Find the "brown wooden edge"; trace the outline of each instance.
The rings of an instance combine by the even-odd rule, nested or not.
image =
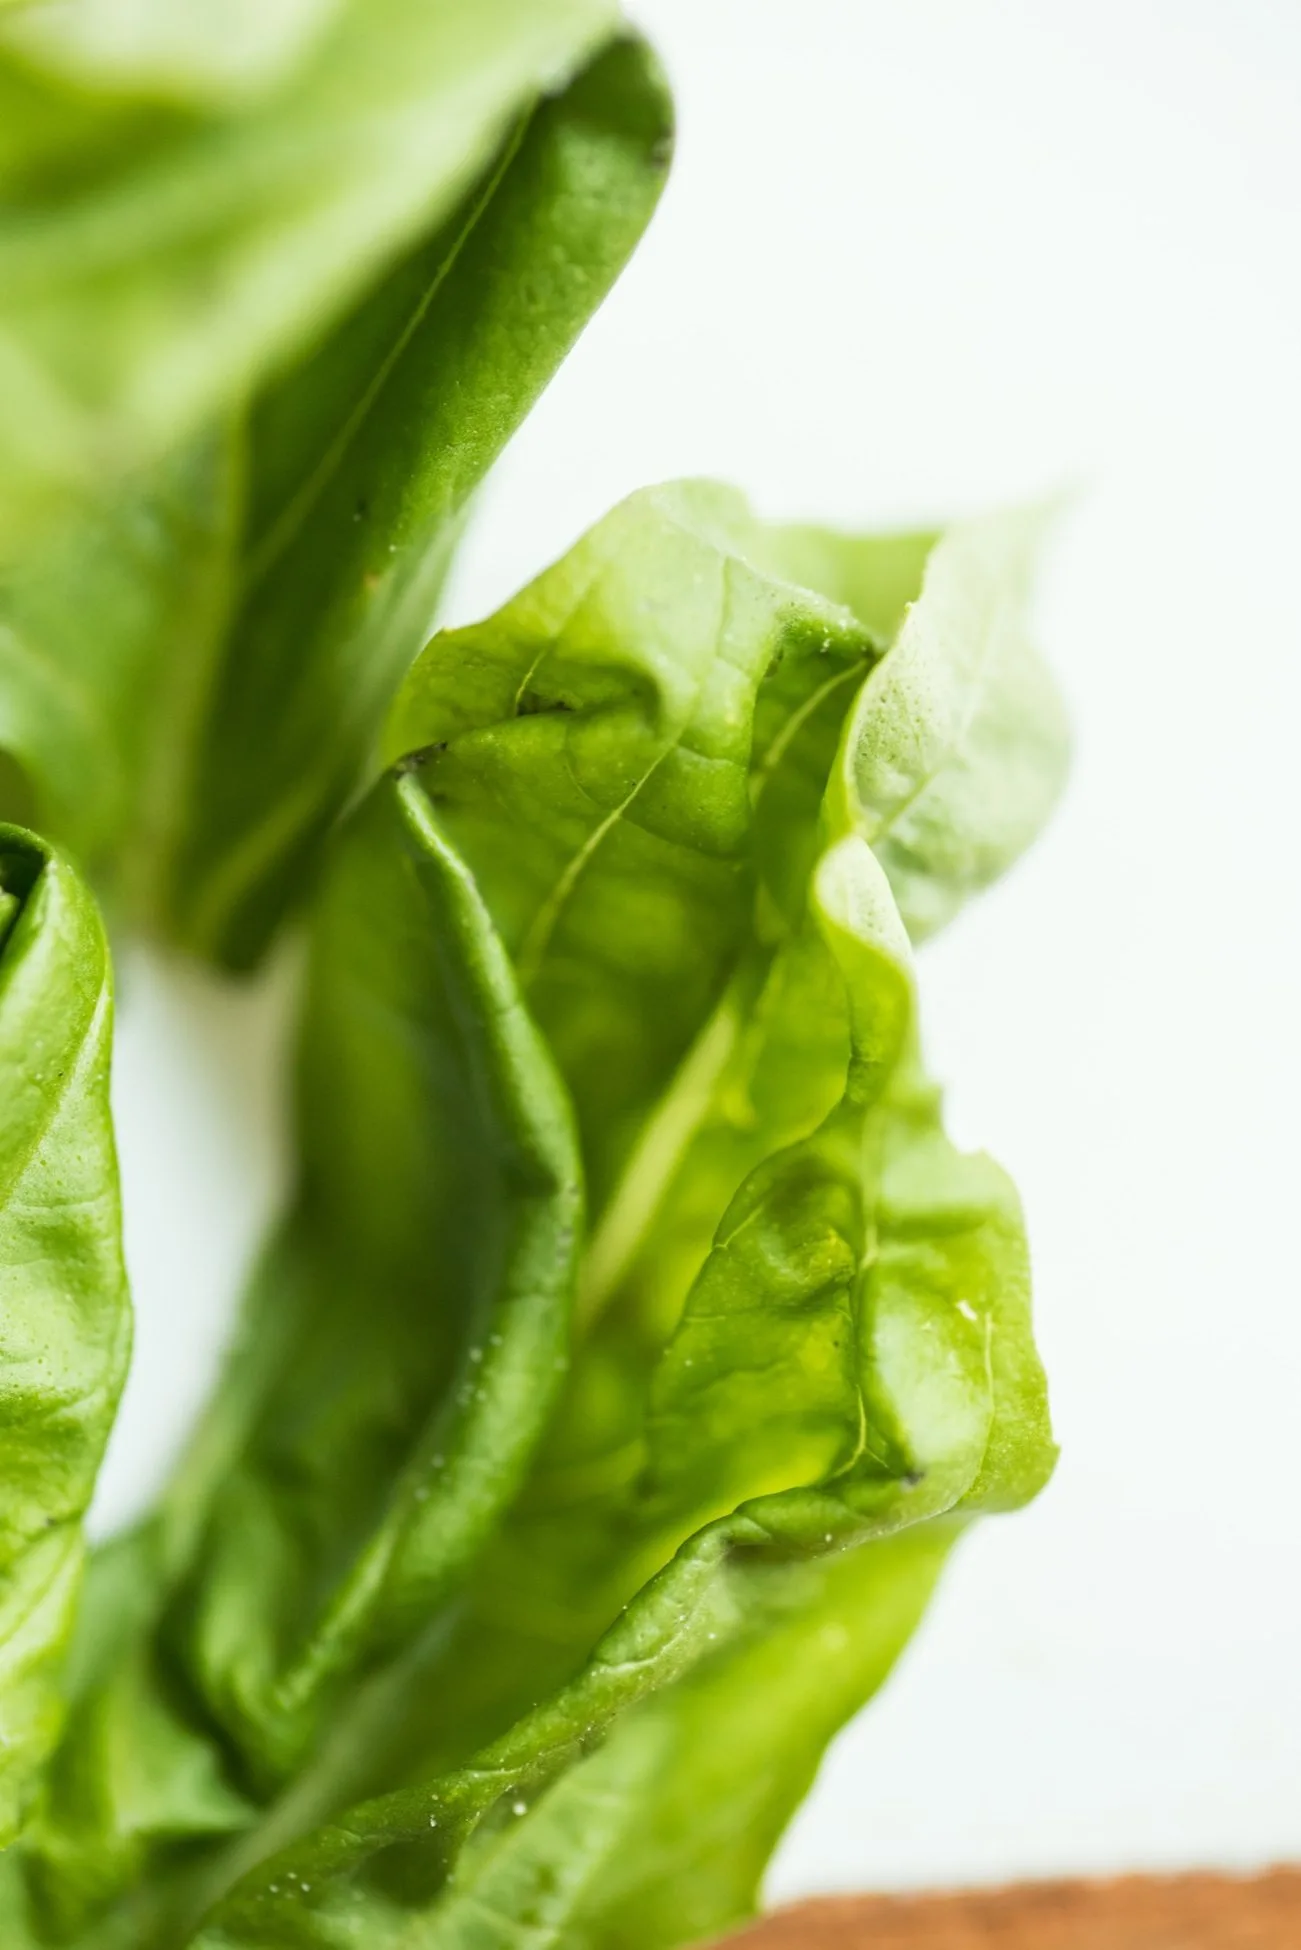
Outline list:
[[[726,1941],[718,1950],[1301,1950],[1301,1868],[1281,1868],[1256,1876],[1193,1874],[1166,1877],[1136,1876],[1107,1881],[1061,1880],[939,1895],[820,1899],[775,1912]]]

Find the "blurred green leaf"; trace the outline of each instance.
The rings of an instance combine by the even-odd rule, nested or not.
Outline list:
[[[251,100],[153,120],[146,142],[119,144],[115,97],[134,94],[131,73],[94,58],[77,79],[88,100],[80,117],[66,113],[59,94],[76,89],[63,61],[39,67],[40,30],[19,18],[10,31],[11,62],[44,102],[30,117],[36,142],[44,118],[64,137],[54,155],[78,155],[72,176],[51,166],[8,206],[0,234],[0,387],[7,405],[0,437],[0,520],[8,534],[26,532],[65,493],[130,473],[198,430],[277,365],[297,354],[406,248],[448,219],[539,94],[563,82],[609,38],[619,19],[609,0],[479,0],[472,6],[425,6],[418,0],[342,0],[324,32],[286,41],[297,56],[274,87]],[[133,33],[122,6],[104,6],[97,32],[85,11],[49,31],[50,52],[88,38],[127,50]],[[205,72],[221,50],[249,50],[250,27],[222,36],[211,19],[198,23],[197,46]],[[158,40],[165,16],[152,7],[141,38]],[[103,138],[92,153],[84,148],[86,123]]]
[[[133,916],[221,960],[254,960],[286,908],[300,898],[324,833],[358,783],[391,692],[423,640],[470,495],[615,278],[653,208],[667,165],[670,113],[657,70],[642,43],[619,37],[587,60],[587,38],[561,67],[543,64],[556,93],[535,109],[525,85],[546,20],[553,39],[584,10],[543,7],[502,70],[499,43],[518,7],[476,8],[483,46],[458,29],[467,81],[438,40],[403,57],[431,63],[419,127],[454,128],[463,106],[513,75],[507,122],[494,122],[491,152],[447,184],[459,200],[426,212],[434,226],[323,336],[321,306],[292,364],[260,369],[248,408],[229,373],[208,402],[219,421],[104,489],[82,491],[0,571],[0,743],[22,766],[42,824],[75,849]],[[365,266],[317,238],[350,298]],[[98,349],[106,327],[70,295],[68,317]],[[239,309],[226,284],[203,316],[218,321]],[[159,275],[180,276],[174,246],[161,253]],[[174,187],[174,160],[158,159],[159,183]],[[412,87],[397,39],[386,52]],[[284,297],[299,293],[286,262]],[[349,33],[378,35],[380,20]]]

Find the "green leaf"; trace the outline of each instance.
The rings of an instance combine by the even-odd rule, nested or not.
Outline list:
[[[0,745],[20,762],[42,823],[72,847],[133,915],[199,949],[240,963],[254,959],[313,863],[321,837],[357,784],[390,693],[423,640],[468,498],[611,284],[649,217],[664,177],[671,120],[659,73],[641,42],[618,38],[575,73],[546,70],[559,91],[535,109],[525,93],[452,202],[426,213],[433,226],[325,333],[325,305],[313,311],[311,340],[288,366],[254,373],[259,386],[247,410],[227,387],[210,404],[221,420],[105,490],[84,493],[0,575]],[[503,7],[479,9],[488,57]],[[454,71],[424,77],[460,100]],[[381,21],[349,32],[377,36]],[[221,150],[233,171],[241,151]]]
[[[302,1077],[302,1193],[252,1295],[245,1339],[161,1521],[163,1563],[191,1567],[146,1636],[145,1674],[203,1704],[188,1738],[235,1755],[252,1800],[286,1789],[224,1847],[214,1828],[192,1874],[174,1852],[105,1924],[107,1945],[188,1942],[186,1919],[210,1902],[204,1950],[480,1943],[484,1933],[634,1950],[723,1926],[748,1907],[764,1856],[830,1733],[885,1675],[954,1537],[978,1510],[1014,1507],[1041,1485],[1053,1458],[1017,1199],[997,1166],[953,1151],[920,1060],[910,945],[887,870],[900,866],[856,792],[856,759],[899,720],[890,666],[930,613],[932,539],[870,541],[764,526],[728,491],[697,482],[636,495],[489,623],[437,636],[406,682],[387,734],[399,769],[348,823],[316,902]],[[502,1173],[527,1104],[553,1136],[569,1128],[571,1098],[598,1210],[590,1243],[576,1231],[577,1138],[532,1185]],[[472,1378],[491,1362],[480,1314],[513,1296],[527,1327],[496,1349],[510,1378],[481,1420]],[[819,1692],[796,1656],[833,1641],[845,1652],[840,1678]],[[484,1043],[484,995],[497,996],[522,1043]],[[989,736],[973,745],[996,800],[1001,754]],[[159,1738],[177,1777],[200,1760]],[[980,637],[989,605],[949,614]],[[576,1275],[583,1303],[572,1337],[564,1324]],[[983,818],[974,789],[953,810]]]
[[[1013,513],[960,524],[943,537],[928,561],[920,597],[905,622],[892,655],[861,695],[845,749],[845,805],[885,866],[912,937],[919,940],[944,925],[967,899],[1003,873],[1042,828],[1061,790],[1068,758],[1067,730],[1056,687],[1029,639],[1026,611],[1030,576],[1043,521],[1039,514]]]
[[[642,1386],[626,1371],[612,1416],[607,1386],[619,1347],[582,1346],[554,1439],[470,1594],[423,1672],[406,1674],[406,1723],[396,1739],[375,1710],[352,1730],[365,1769],[426,1782],[359,1807],[257,1870],[222,1902],[197,1940],[207,1950],[271,1944],[323,1950],[362,1928],[371,1950],[420,1938],[431,1946],[471,1945],[488,1912],[504,1936],[532,1927],[543,1941],[650,1947],[680,1941],[684,1928],[719,1928],[749,1907],[764,1856],[830,1731],[878,1682],[912,1623],[963,1510],[1010,1504],[1035,1491],[1052,1465],[1042,1379],[1029,1339],[1024,1242],[1014,1197],[995,1167],[951,1152],[915,1063],[907,942],[881,869],[860,837],[834,830],[809,888],[812,912],[842,986],[847,1035],[842,1098],[811,1136],[778,1152],[752,1173],[722,1219],[677,1327]],[[757,1789],[752,1744],[727,1748],[726,1730],[740,1709],[735,1672],[774,1671],[774,1648],[817,1639],[829,1616],[848,1641],[859,1627],[864,1658],[809,1726],[784,1716],[802,1692],[748,1695],[751,1741],[772,1757],[758,1811],[703,1851],[690,1812]],[[882,1542],[918,1530],[895,1585]],[[645,1902],[652,1879],[675,1891],[679,1872],[692,1878],[691,1898]],[[713,1756],[705,1781],[678,1765],[684,1752]],[[841,1577],[823,1567],[841,1550],[854,1566]],[[412,1719],[417,1688],[429,1713],[422,1730]],[[481,1747],[475,1734],[523,1715]],[[633,1838],[659,1837],[649,1862]]]
[[[130,1306],[121,1255],[117,1172],[108,1100],[111,997],[107,947],[91,897],[63,859],[27,832],[0,826],[0,1281],[4,1302],[0,1341],[0,1474],[6,1489],[0,1508],[0,1842],[10,1842],[24,1818],[39,1770],[57,1735],[61,1717],[60,1676],[82,1564],[82,1523],[125,1373],[130,1339]]]
[[[470,496],[609,288],[648,221],[665,177],[671,118],[658,70],[642,42],[619,39],[516,133],[466,206],[392,275],[341,330],[256,405],[250,422],[251,478],[236,607],[228,627],[228,649],[183,803],[186,815],[160,896],[169,926],[191,945],[241,965],[255,959],[285,907],[297,897],[325,829],[354,789],[396,685],[423,642]]]
[[[413,779],[385,785],[353,827],[330,876],[316,918],[301,1059],[300,1199],[260,1281],[245,1334],[264,1371],[249,1417],[241,1453],[224,1471],[203,1541],[203,1571],[184,1602],[191,1676],[258,1776],[279,1777],[300,1755],[341,1677],[401,1643],[454,1588],[514,1493],[561,1383],[579,1238],[580,1174],[567,1104],[479,893]]]
[[[202,0],[81,0],[75,6],[36,6],[29,0],[13,0],[26,10],[8,28],[3,40],[41,72],[77,86],[200,104],[241,100],[278,82],[326,31],[340,0],[234,0],[217,12]]]
[[[749,1910],[766,1855],[807,1784],[829,1734],[882,1683],[919,1615],[956,1530],[938,1525],[808,1563],[772,1561],[729,1574],[746,1609],[747,1626],[726,1649],[706,1638],[697,1663],[671,1686],[630,1710],[604,1743],[577,1719],[593,1702],[573,1695],[544,1725],[542,1715],[492,1751],[463,1773],[368,1809],[281,1859],[229,1899],[194,1940],[204,1950],[311,1950],[363,1942],[373,1950],[411,1941],[413,1925],[429,1950],[462,1950],[521,1938],[590,1950],[674,1945],[721,1927]],[[455,1881],[442,1883],[448,1856],[456,1860]],[[611,1642],[609,1658],[642,1648]],[[721,1598],[712,1617],[721,1626],[730,1608]]]
[[[166,1870],[178,1850],[243,1827],[304,1754],[356,1676],[394,1652],[451,1596],[516,1491],[563,1380],[582,1209],[581,1177],[568,1107],[478,894],[412,779],[387,780],[348,824],[315,909],[299,1063],[300,1192],[254,1281],[228,1370],[155,1524],[119,1548],[134,1567],[126,1621],[105,1571],[87,1629],[96,1647],[29,1854],[37,1912],[65,1934],[114,1902],[147,1867]],[[139,1943],[153,1926],[127,1901]]]
[[[58,834],[100,881],[137,910],[147,902],[153,861],[166,845],[177,796],[187,785],[187,756],[198,735],[226,621],[231,563],[240,521],[241,467],[235,440],[206,436],[190,444],[153,472],[148,487],[90,504],[0,571],[0,741],[18,763],[40,827]]]
[[[23,1866],[41,1939],[63,1943],[77,1938],[83,1924],[141,1875],[162,1840],[177,1839],[191,1847],[198,1838],[222,1837],[247,1826],[255,1811],[232,1784],[217,1748],[195,1731],[185,1698],[155,1639],[160,1594],[168,1585],[162,1526],[154,1522],[118,1536],[91,1554],[66,1672],[67,1722],[23,1841]],[[148,1906],[143,1905],[124,1941],[146,1943]]]
[[[786,576],[787,532],[758,523],[738,494],[712,483],[688,482],[645,491],[620,504],[565,557],[485,623],[435,636],[397,699],[386,739],[389,757],[422,751],[421,775],[450,835],[483,888],[577,1105],[594,1212],[599,1213],[658,1099],[718,1001],[750,937],[761,873],[777,910],[764,936],[781,932],[780,900],[802,901],[826,771],[849,697],[886,642],[831,594],[803,587]],[[900,581],[888,544],[865,544],[890,590]],[[908,539],[897,548],[915,570],[924,551]],[[809,556],[806,531],[797,531],[799,561]]]
[[[575,1950],[626,1950],[701,1940],[752,1913],[770,1853],[809,1788],[830,1738],[880,1689],[920,1619],[959,1528],[955,1525],[931,1524],[771,1575],[736,1648],[710,1658],[676,1688],[648,1702],[615,1731],[605,1749],[574,1771],[590,1791],[597,1769],[611,1781],[626,1818],[605,1850],[588,1849],[588,1881],[566,1921],[565,1944]]]
[[[275,86],[241,102],[153,119],[140,141],[121,142],[112,107],[115,77],[98,67],[87,113],[102,140],[91,154],[75,129],[62,130],[60,90],[51,85],[47,112],[68,144],[83,146],[76,171],[46,170],[10,205],[0,236],[0,384],[6,406],[0,437],[0,521],[11,535],[28,531],[67,494],[157,459],[306,344],[414,240],[447,219],[540,92],[561,82],[608,38],[619,18],[609,0],[493,0],[430,7],[417,0],[342,0],[324,36],[284,42],[297,56]],[[248,25],[230,47],[249,49]],[[203,35],[208,60],[220,37]]]
[[[986,1353],[991,1320],[997,1334],[1015,1328],[998,1289],[972,1279],[982,1256],[995,1277],[1000,1220],[967,1204],[931,1213],[880,1211],[883,1272],[869,1275],[861,1295],[866,1339],[860,1371],[867,1437],[858,1461],[812,1489],[794,1487],[750,1501],[691,1537],[603,1634],[578,1677],[456,1770],[367,1806],[274,1859],[231,1894],[196,1940],[208,1950],[280,1944],[302,1950],[348,1942],[355,1927],[371,1950],[409,1941],[415,1918],[430,1950],[470,1944],[487,1908],[502,1932],[546,1926],[542,1941],[649,1948],[731,1923],[752,1905],[766,1852],[795,1804],[829,1735],[880,1682],[915,1620],[957,1526],[943,1515],[972,1494],[1001,1401]],[[825,1258],[808,1250],[808,1213],[796,1199],[783,1242],[780,1203],[766,1199],[769,1257],[776,1242],[804,1256],[806,1302],[821,1298]],[[460,1684],[475,1684],[475,1645],[491,1622],[480,1617],[447,1664]],[[771,1433],[761,1467],[807,1463],[779,1425]],[[732,1354],[749,1347],[758,1312],[751,1288],[734,1318]],[[717,1345],[717,1295],[702,1276],[699,1313],[687,1332],[704,1328]],[[728,1479],[699,1452],[696,1496],[712,1502]],[[521,1622],[531,1619],[530,1562],[518,1553],[515,1602]],[[801,1391],[816,1405],[818,1380],[788,1366],[776,1398]],[[804,1660],[829,1644],[842,1660],[834,1685]],[[700,1414],[702,1401],[683,1388],[684,1355],[663,1386]],[[745,1406],[720,1361],[711,1384],[731,1391],[723,1422]],[[1027,1442],[1020,1462],[1041,1477],[1051,1452]],[[508,1677],[515,1686],[526,1638],[516,1637]],[[968,1323],[965,1288],[989,1311]],[[619,1550],[613,1524],[603,1534],[603,1562]],[[1037,1404],[1015,1402],[1013,1416],[1033,1420]],[[569,1511],[570,1526],[591,1522],[581,1503]],[[716,1404],[717,1459],[728,1456]],[[553,1635],[557,1619],[543,1614],[538,1632]]]

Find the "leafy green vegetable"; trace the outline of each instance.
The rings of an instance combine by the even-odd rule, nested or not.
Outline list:
[[[653,210],[667,163],[671,113],[654,60],[608,0],[442,0],[76,0],[8,12],[0,46],[0,802],[75,851],[119,917],[234,968],[253,964],[290,912],[306,922],[293,1196],[257,1267],[221,1383],[155,1512],[82,1563],[81,1523],[121,1384],[129,1330],[107,1095],[109,964],[91,895],[47,841],[0,826],[0,1835],[0,1937],[15,1950],[672,1949],[746,1914],[768,1854],[837,1727],[883,1682],[964,1529],[1035,1494],[1054,1461],[1017,1196],[996,1164],[952,1148],[922,1058],[912,951],[1015,859],[1050,812],[1066,761],[1061,709],[1025,628],[1036,515],[874,539],[761,522],[731,489],[680,481],[632,495],[493,617],[422,643],[473,491],[615,277]]]
[[[59,1677],[83,1563],[82,1521],[125,1374],[130,1338],[130,1307],[121,1256],[117,1170],[107,1101],[111,1000],[106,944],[90,896],[64,860],[28,833],[0,826],[0,1388],[0,1818],[0,1843],[13,1839],[61,1720]]]
[[[962,779],[968,844],[984,863],[1028,838],[1029,813],[1010,818],[999,741],[954,731],[947,681],[890,683],[893,660],[933,641],[967,681],[965,725],[984,726],[991,688],[1043,808],[1061,744],[1056,717],[1021,715],[1001,657],[973,657],[963,629],[989,636],[992,585],[1021,592],[1026,524],[994,521],[943,538],[854,543],[762,526],[733,494],[698,482],[635,496],[493,620],[434,640],[393,710],[388,749],[418,748],[351,821],[317,901],[303,1050],[302,1194],[253,1291],[243,1347],[169,1507],[189,1561],[150,1660],[177,1658],[255,1798],[296,1777],[261,1820],[200,1766],[214,1736],[191,1713],[171,1764],[204,1781],[192,1834],[253,1824],[197,1890],[245,1872],[198,1942],[321,1944],[402,1941],[418,1914],[431,1942],[460,1942],[485,1904],[583,1943],[665,1944],[738,1915],[830,1729],[883,1678],[966,1514],[1031,1496],[1052,1463],[1017,1201],[995,1166],[951,1151],[918,1059],[909,946],[885,872],[904,857],[858,789],[868,754],[920,748],[937,801]],[[806,1714],[804,1679],[744,1743],[725,1737],[752,1674],[825,1631],[849,1647],[840,1689]],[[950,907],[978,881],[939,844],[911,849],[907,888],[933,873]],[[577,1154],[551,1050],[573,1103],[599,1221],[578,1273]],[[100,1775],[116,1841],[141,1818]],[[584,1307],[566,1378],[564,1319],[576,1275]],[[46,1881],[70,1851],[57,1819],[43,1843]],[[811,591],[793,578],[814,563],[833,586]],[[515,1025],[510,1041],[480,1040],[494,1019]],[[703,1818],[741,1796],[745,1818]],[[698,1780],[681,1756],[717,1756]]]
[[[100,1576],[71,1728],[26,1852],[38,1926],[87,1945],[180,1944],[213,1898],[201,1945],[325,1944],[474,1941],[485,1910],[592,1945],[664,1946],[738,1916],[829,1732],[882,1680],[969,1514],[1031,1496],[1052,1464],[1018,1208],[997,1167],[953,1152],[919,1063],[909,943],[886,871],[924,917],[950,910],[1028,838],[1061,766],[1060,728],[1019,631],[1031,524],[1011,517],[932,537],[861,541],[763,525],[730,490],[692,482],[635,495],[492,620],[434,638],[393,707],[385,746],[397,769],[347,822],[314,905],[300,1072],[301,1191],[255,1282],[230,1370],[156,1523],[120,1547],[133,1578]],[[751,1685],[823,1639],[843,1648],[838,1685],[816,1696],[795,1668],[756,1712]],[[918,789],[863,797],[889,763]],[[578,1188],[586,1175],[596,1224],[585,1243]]]
[[[255,409],[250,429],[253,465],[238,608],[229,627],[230,648],[209,709],[163,902],[174,928],[199,949],[240,963],[254,959],[299,882],[323,830],[352,790],[395,687],[424,638],[468,498],[611,284],[655,207],[667,159],[669,113],[657,72],[643,44],[620,39],[523,128],[467,211],[395,274],[334,339]]]
[[[67,1722],[22,1841],[22,1881],[31,1896],[10,1892],[15,1940],[25,1923],[31,1941],[143,1947],[170,1912],[171,1885],[157,1870],[170,1851],[221,1840],[246,1828],[257,1812],[231,1779],[218,1747],[197,1729],[156,1632],[162,1600],[176,1579],[180,1527],[170,1511],[170,1521],[153,1521],[101,1545],[91,1556],[66,1674]],[[108,1934],[83,1936],[83,1925],[106,1915]],[[126,1891],[131,1894],[119,1911],[112,1906]]]
[[[0,576],[0,741],[25,767],[42,820],[96,867],[134,914],[210,954],[249,962],[300,888],[323,832],[354,788],[391,692],[422,641],[469,496],[612,282],[653,208],[666,168],[670,113],[655,66],[641,42],[615,37],[604,6],[494,4],[431,10],[385,0],[394,31],[354,4],[287,92],[183,127],[118,172],[107,166],[86,185],[38,179],[0,251],[39,263],[29,318],[17,270],[0,305],[0,385],[6,316],[69,369],[68,382],[114,392],[84,429],[112,486],[86,483]],[[136,424],[163,380],[151,350],[155,329],[194,369],[195,407],[169,406],[157,436]],[[400,231],[367,230],[364,249],[339,247],[364,208],[353,144],[375,159],[385,198],[403,202]],[[83,287],[94,265],[124,306],[124,331],[115,335]],[[196,225],[198,260],[178,242],[148,255],[145,224]],[[363,69],[372,92],[349,90],[350,133],[339,124],[341,76]],[[266,147],[298,185],[284,205]],[[238,194],[228,233],[213,231],[214,207]],[[124,138],[111,122],[101,144],[115,158]],[[331,167],[315,167],[312,145],[329,139]],[[39,125],[67,106],[56,89]],[[194,307],[218,283],[225,302]],[[532,109],[540,79],[557,91]],[[113,347],[124,370],[100,370]],[[179,316],[196,340],[183,354]],[[15,412],[36,394],[15,388]]]
[[[852,785],[847,798],[857,825],[884,863],[913,939],[921,939],[946,923],[968,898],[996,879],[1038,833],[1056,800],[1066,765],[1067,733],[1058,694],[1026,631],[1026,597],[1041,517],[1015,514],[969,523],[946,536],[928,564],[923,599],[907,619],[894,653],[861,698],[850,735]]]
[[[226,579],[239,525],[239,472],[232,440],[205,434],[153,470],[148,484],[93,503],[0,570],[0,739],[25,774],[29,816],[56,833],[105,881],[116,877],[133,896],[144,892],[173,814],[220,641],[227,601]]]
[[[399,253],[455,210],[538,93],[571,75],[619,25],[610,0],[476,0],[475,6],[425,6],[418,0],[341,0],[322,31],[307,35],[287,70],[249,99],[193,105],[135,120],[136,140],[123,141],[123,109],[157,92],[146,61],[114,70],[94,62],[92,101],[67,108],[77,33],[85,44],[88,16],[52,35],[18,21],[8,32],[12,63],[34,104],[7,173],[15,191],[0,238],[0,378],[9,408],[0,437],[0,521],[29,531],[58,495],[163,456],[273,367],[296,354]],[[202,40],[249,51],[248,35],[218,35],[210,21]]]
[[[401,1728],[359,1720],[351,1781],[345,1763],[331,1789],[401,1772],[414,1785],[361,1806],[252,1873],[219,1907],[198,1940],[208,1950],[346,1943],[359,1928],[370,1946],[409,1941],[415,1916],[429,1945],[471,1944],[491,1912],[504,1932],[532,1925],[574,1943],[660,1945],[730,1921],[751,1903],[765,1848],[789,1813],[832,1721],[766,1723],[776,1761],[748,1818],[700,1838],[696,1813],[757,1789],[752,1747],[721,1735],[753,1670],[772,1670],[773,1646],[839,1627],[859,1650],[837,1708],[848,1712],[881,1680],[965,1511],[1017,1504],[1038,1489],[1052,1461],[1042,1382],[1030,1341],[1024,1242],[1015,1197],[994,1165],[952,1152],[917,1064],[907,941],[880,865],[842,817],[866,714],[854,709],[833,759],[805,907],[787,943],[807,974],[821,950],[823,1011],[839,1015],[839,1094],[793,1142],[786,1128],[721,1209],[677,1321],[667,1326],[615,1292],[582,1342],[550,1442],[468,1597],[407,1689]],[[474,832],[465,806],[498,806],[504,766],[455,767],[458,736],[479,756],[476,730],[453,732],[420,768],[446,829]],[[546,673],[579,717],[581,690],[562,654],[574,639],[608,670],[611,645],[591,621],[611,612],[598,601],[574,611]],[[505,633],[499,618],[461,660],[471,700]],[[796,598],[766,653],[801,642]],[[708,639],[728,643],[730,673],[742,665],[739,631],[722,627]],[[648,552],[643,587],[666,591],[662,558]],[[775,930],[760,878],[751,906]],[[702,581],[695,561],[681,584],[695,600]],[[702,1120],[719,1112],[698,1089],[691,1098]],[[699,1780],[683,1756],[713,1757]],[[591,717],[611,710],[608,684]]]
[[[252,1769],[278,1779],[300,1755],[334,1680],[365,1655],[401,1642],[453,1589],[513,1493],[557,1393],[567,1342],[581,1213],[580,1173],[567,1102],[473,881],[443,838],[423,796],[405,781],[384,790],[354,825],[320,905],[304,1029],[301,1120],[302,1187],[296,1212],[262,1275],[245,1335],[261,1381],[242,1384],[243,1450],[223,1470],[206,1536],[203,1587],[188,1599],[187,1637],[213,1709],[246,1751]]]
[[[436,637],[413,670],[394,708],[387,752],[430,751],[424,774],[445,826],[483,887],[576,1101],[595,1213],[600,1212],[642,1126],[720,995],[754,924],[757,868],[767,867],[777,900],[808,873],[825,770],[853,689],[887,642],[830,591],[802,589],[785,571],[786,531],[763,528],[731,489],[685,482],[635,495],[488,623]],[[880,561],[900,605],[909,592],[898,565],[919,573],[925,543],[906,537],[896,544],[860,543],[854,551],[866,573]],[[763,946],[779,921],[761,928]]]
[[[229,1372],[153,1533],[126,1544],[134,1572],[125,1621],[112,1579],[96,1594],[93,1666],[31,1845],[42,1911],[77,1923],[117,1895],[152,1857],[246,1825],[254,1811],[214,1755],[213,1720],[240,1746],[246,1782],[265,1795],[295,1766],[345,1682],[397,1646],[452,1592],[517,1486],[561,1383],[580,1229],[581,1180],[568,1106],[473,884],[409,784],[385,785],[353,822],[317,912],[300,1056],[300,1195],[254,1284]],[[197,1721],[173,1673],[176,1639],[188,1646],[212,1719]],[[197,1548],[203,1575],[183,1582]],[[170,1601],[173,1613],[160,1640],[159,1613]]]

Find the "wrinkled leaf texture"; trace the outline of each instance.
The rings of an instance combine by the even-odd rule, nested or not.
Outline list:
[[[1029,1322],[1028,1265],[1016,1196],[996,1165],[952,1150],[918,1059],[909,943],[885,866],[915,888],[926,845],[950,912],[1028,837],[998,795],[1004,749],[983,730],[992,714],[1023,761],[1008,776],[1048,805],[1061,767],[1060,724],[1032,685],[1018,715],[1018,610],[1034,523],[1014,518],[924,542],[842,546],[840,587],[814,595],[780,574],[811,540],[760,528],[734,496],[696,483],[637,497],[496,619],[433,642],[394,714],[393,745],[421,738],[414,779],[484,890],[574,1100],[589,1162],[597,1257],[610,1227],[560,1411],[528,1484],[453,1615],[402,1672],[401,1716],[382,1685],[325,1754],[316,1807],[406,1777],[247,1875],[198,1933],[205,1950],[409,1943],[468,1946],[515,1939],[609,1947],[666,1945],[727,1924],[751,1905],[759,1871],[833,1727],[877,1685],[912,1627],[952,1539],[976,1510],[1016,1506],[1041,1485],[1053,1455]],[[892,822],[860,794],[880,751],[916,772]],[[930,794],[985,822],[958,853],[917,809]],[[851,569],[880,588],[880,638],[841,602]],[[887,653],[907,588],[905,564],[922,579],[920,597]],[[272,1821],[281,1835],[312,1806],[310,1785]],[[803,1663],[819,1647],[831,1661],[825,1693]],[[919,723],[933,693],[941,722]]]
[[[1023,604],[1037,521],[1012,515],[932,536],[858,540],[760,524],[731,491],[690,482],[635,495],[493,619],[434,638],[392,711],[386,741],[396,765],[336,841],[315,912],[301,1068],[302,1191],[250,1297],[247,1332],[151,1546],[157,1605],[80,1709],[118,1742],[84,1742],[32,1845],[39,1915],[59,1920],[50,1885],[81,1886],[83,1921],[149,1858],[181,1891],[120,1905],[85,1943],[181,1942],[207,1896],[204,1949],[535,1941],[647,1950],[725,1925],[750,1907],[761,1867],[833,1731],[880,1682],[914,1625],[951,1543],[975,1512],[1024,1502],[1052,1465],[1019,1207],[997,1166],[953,1151],[920,1063],[907,916],[923,934],[1015,857],[1052,801],[1064,761],[1060,715],[1024,637]],[[204,1784],[191,1802],[207,1863],[187,1881],[149,1809],[176,1805],[169,1777]],[[169,1732],[131,1747],[142,1682]],[[584,1177],[592,1225],[582,1257],[576,1210]]]

